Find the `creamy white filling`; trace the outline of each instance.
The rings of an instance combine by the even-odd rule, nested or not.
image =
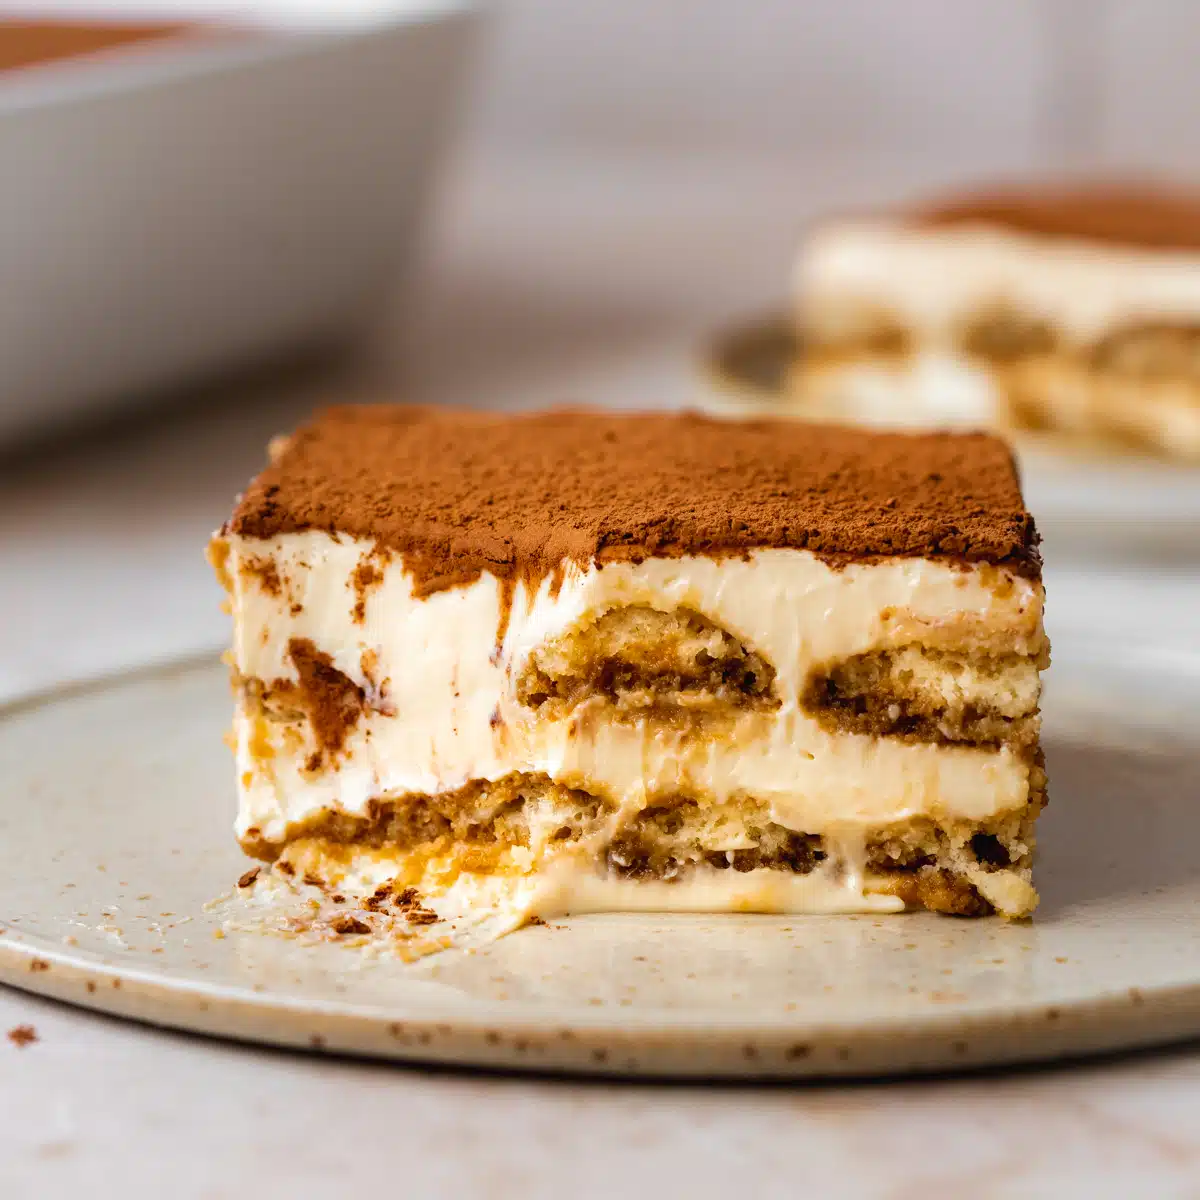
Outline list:
[[[933,426],[967,428],[1022,425],[1005,402],[1005,382],[985,365],[943,348],[922,348],[902,358],[856,358],[808,367],[801,381],[799,397],[805,414],[822,419],[863,422],[882,428],[923,429]],[[1097,376],[1070,363],[1055,362],[1038,366],[1038,375],[1026,379],[1021,390],[1037,395],[1046,418],[1058,432],[1078,435],[1131,437],[1183,457],[1200,457],[1200,411],[1194,385],[1174,379],[1144,381]]]
[[[833,865],[800,876],[763,868],[742,874],[702,869],[683,879],[669,882],[612,878],[559,861],[533,877],[503,882],[498,888],[500,903],[525,919],[532,915],[551,917],[592,912],[680,912],[811,913],[896,912],[905,908],[900,898],[871,891],[867,881],[852,874],[839,875]]]
[[[1200,254],[1091,243],[1074,239],[1041,237],[987,225],[923,228],[880,222],[842,222],[816,229],[803,248],[796,267],[795,286],[801,313],[819,327],[827,315],[860,305],[889,313],[929,343],[951,343],[965,319],[1001,304],[1046,321],[1067,338],[1088,344],[1115,327],[1139,320],[1194,320],[1200,317]]]
[[[360,814],[371,799],[385,793],[437,793],[514,772],[540,772],[571,786],[595,789],[635,809],[655,794],[677,792],[724,801],[748,795],[769,802],[778,823],[805,832],[880,825],[920,816],[981,820],[1025,803],[1029,767],[1008,751],[922,744],[827,732],[799,709],[801,691],[812,667],[879,647],[926,639],[962,624],[1011,630],[1007,648],[1024,653],[1040,647],[1041,587],[1019,576],[1000,588],[996,569],[972,570],[915,558],[833,568],[807,552],[764,549],[742,559],[690,557],[567,569],[557,590],[548,578],[531,594],[518,583],[502,644],[497,647],[502,587],[487,573],[472,584],[418,598],[399,558],[382,559],[381,581],[363,595],[363,620],[355,621],[355,572],[372,548],[351,539],[301,532],[263,541],[230,538],[235,665],[242,675],[270,681],[297,679],[287,648],[291,638],[307,639],[380,703],[356,722],[334,767],[315,773],[303,768],[313,744],[292,745],[267,722],[273,756],[261,759],[262,731],[242,712],[234,721],[241,786],[238,833],[254,828],[271,841],[324,808]],[[515,685],[532,650],[589,616],[628,603],[695,609],[775,665],[779,709],[746,714],[719,738],[704,738],[663,728],[595,720],[545,722],[516,702]],[[277,596],[264,587],[252,567],[270,559],[283,586]]]
[[[821,406],[821,412],[843,420],[862,421],[879,427],[920,429],[931,426],[975,429],[998,424],[1004,414],[1004,400],[1000,386],[989,369],[947,349],[921,349],[902,358],[860,358],[811,368],[805,381],[805,399]]]

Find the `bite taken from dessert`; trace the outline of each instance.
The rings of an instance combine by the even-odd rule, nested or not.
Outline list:
[[[805,240],[796,267],[793,322],[799,346],[786,389],[802,408],[890,425],[995,425],[1006,430],[1053,434],[1200,462],[1200,193],[1161,186],[1092,183],[1057,186],[1013,186],[974,191],[889,213],[825,220]]]
[[[918,907],[949,914],[1027,916],[1038,902],[1031,875],[1035,823],[1047,797],[1039,734],[1040,672],[1048,665],[1038,538],[1007,446],[988,434],[874,432],[801,422],[567,411],[513,416],[385,405],[330,408],[274,448],[209,549],[232,608],[239,841],[249,855],[334,890],[381,890],[525,920],[584,911],[889,912]]]

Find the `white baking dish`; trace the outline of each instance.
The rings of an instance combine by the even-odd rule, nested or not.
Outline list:
[[[268,11],[246,36],[166,40],[123,51],[0,74],[0,441],[63,424],[80,414],[132,402],[163,388],[336,336],[350,327],[396,279],[410,246],[437,152],[444,146],[464,79],[477,13],[469,2],[424,0],[358,7]]]

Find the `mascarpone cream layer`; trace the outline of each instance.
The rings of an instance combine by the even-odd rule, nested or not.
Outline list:
[[[804,381],[805,393],[839,419],[869,423],[882,428],[917,429],[933,427],[973,429],[995,425],[1004,419],[1006,408],[1002,385],[986,365],[976,363],[946,348],[923,348],[900,358],[851,358],[809,368]]]
[[[289,826],[328,808],[359,814],[381,793],[437,793],[517,771],[544,773],[557,782],[603,793],[633,809],[657,794],[677,792],[722,801],[749,795],[769,803],[779,824],[807,832],[874,826],[921,816],[978,820],[1025,804],[1029,768],[1009,751],[921,744],[826,732],[799,709],[800,692],[812,667],[883,646],[956,636],[955,631],[1005,632],[1005,649],[1034,653],[1042,644],[1040,584],[991,567],[970,570],[916,558],[833,568],[808,552],[766,549],[741,558],[668,558],[584,568],[568,565],[557,589],[549,578],[531,592],[518,582],[500,645],[502,589],[493,576],[418,599],[399,557],[371,558],[371,545],[318,533],[297,533],[261,541],[229,537],[236,669],[268,683],[298,678],[287,651],[290,638],[308,639],[376,702],[355,724],[334,767],[314,773],[303,770],[311,745],[290,744],[280,727],[237,713],[235,730],[241,789],[238,832],[255,827],[269,840],[283,839]],[[611,607],[629,604],[693,608],[773,663],[780,706],[772,712],[747,712],[714,736],[645,724],[617,724],[595,709],[555,722],[542,720],[516,702],[516,682],[535,647]],[[362,620],[354,618],[356,568],[369,561],[382,567],[378,583],[363,594]],[[262,585],[262,564],[270,560],[279,579],[278,594]],[[273,753],[261,754],[264,723]]]
[[[1115,327],[1142,320],[1193,320],[1200,316],[1200,254],[1111,245],[1030,235],[986,225],[922,228],[889,223],[845,222],[816,229],[803,249],[796,268],[795,289],[803,318],[819,328],[840,309],[881,310],[930,342],[952,342],[965,319],[1001,304],[1047,321],[1064,336],[1087,344]]]

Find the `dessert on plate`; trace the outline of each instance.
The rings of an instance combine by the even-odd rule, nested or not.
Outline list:
[[[528,917],[584,910],[891,911],[913,906],[955,914],[1026,916],[1038,900],[1030,878],[1036,819],[1046,797],[1039,733],[1039,672],[1048,664],[1038,539],[1007,447],[991,435],[881,433],[784,421],[729,422],[692,415],[623,415],[575,411],[513,416],[396,406],[333,407],[273,449],[272,461],[244,493],[209,551],[232,604],[239,840],[248,854],[334,888],[391,888]]]
[[[1015,187],[975,193],[893,215],[831,220],[814,231],[801,251],[796,273],[796,312],[804,352],[793,372],[793,385],[804,401],[826,403],[846,415],[889,424],[985,424],[1112,440],[1184,459],[1200,459],[1200,195],[1146,186]]]

